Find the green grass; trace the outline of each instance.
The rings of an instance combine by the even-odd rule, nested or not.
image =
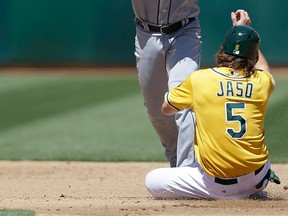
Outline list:
[[[166,161],[162,147],[149,121],[145,110],[136,75],[124,75],[118,76],[89,74],[75,75],[44,74],[24,75],[0,74],[0,81],[0,160],[56,160],[111,161]],[[287,140],[288,102],[287,79],[277,79],[277,87],[269,103],[266,121],[266,129],[267,142],[271,155],[272,162],[288,162]]]
[[[33,216],[36,214],[32,211],[28,210],[0,210],[0,216]]]
[[[288,161],[288,125],[288,79],[276,79],[276,88],[271,97],[271,99],[268,105],[266,118],[265,121],[266,132],[267,144],[271,157],[272,161],[275,162],[282,163],[280,162],[287,163]]]
[[[22,76],[4,75],[0,76],[0,100],[2,104],[0,108],[0,156],[0,160],[77,160],[100,161],[135,161],[164,160],[163,150],[148,120],[140,92],[137,76],[121,76],[117,77],[97,75],[53,75],[44,75]]]

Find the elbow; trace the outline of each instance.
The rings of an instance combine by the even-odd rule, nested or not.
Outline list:
[[[176,113],[177,111],[173,108],[169,106],[165,101],[162,106],[162,109],[161,110],[163,114],[168,115],[172,115]]]
[[[164,102],[161,109],[161,111],[162,113],[166,115],[167,115],[167,106]]]

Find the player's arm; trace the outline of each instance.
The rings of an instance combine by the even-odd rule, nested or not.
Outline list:
[[[168,92],[164,95],[164,101],[162,105],[162,113],[166,115],[172,115],[176,113],[181,110],[188,109],[189,107],[189,109],[193,107],[193,98],[194,100],[193,94],[193,90],[191,81],[191,77],[196,74],[197,74],[197,72],[193,72],[189,77],[187,77],[185,81],[181,83],[182,84],[177,87],[173,88]]]
[[[171,105],[169,104],[168,100],[167,96],[168,98],[168,92],[167,92],[164,97],[164,101],[162,105],[162,113],[166,115],[172,115],[178,112],[179,110]]]
[[[249,15],[247,11],[240,9],[235,12],[232,12],[231,15],[232,24],[233,26],[244,25],[250,26],[251,25],[251,21]],[[265,58],[260,50],[259,51],[259,59],[256,64],[255,67],[257,69],[261,69],[267,71],[269,71],[269,66]]]
[[[268,62],[267,63],[266,59],[260,50],[258,52],[259,58],[254,68],[256,69],[260,69],[265,71],[269,73],[266,74],[269,74],[271,78],[272,86],[272,91],[273,91],[276,85],[275,81],[273,77],[270,73],[270,68]]]
[[[251,21],[249,16],[247,12],[244,10],[240,9],[235,12],[232,12],[231,15],[232,24],[233,26],[244,25],[249,26],[251,25]]]
[[[261,69],[266,71],[269,72],[270,70],[268,62],[267,63],[266,59],[260,50],[258,52],[259,58],[255,66],[256,69]]]

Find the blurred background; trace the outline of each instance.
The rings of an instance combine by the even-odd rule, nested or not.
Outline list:
[[[104,1],[94,0],[0,0],[0,66],[64,66],[134,66],[134,35],[135,29],[133,21],[134,18],[130,0]],[[288,21],[287,16],[288,0],[264,0],[260,1],[242,0],[235,1],[219,0],[199,0],[201,11],[200,16],[203,46],[202,51],[202,66],[214,65],[214,54],[223,40],[223,36],[231,25],[230,12],[242,8],[249,12],[252,20],[252,26],[257,29],[261,36],[262,40],[261,48],[272,66],[283,66],[288,64]]]
[[[112,161],[166,161],[162,147],[148,119],[139,87],[135,65],[134,48],[134,36],[135,32],[134,17],[130,0],[101,1],[97,0],[0,0],[0,160],[67,160]],[[288,162],[287,134],[288,112],[288,79],[286,66],[288,66],[288,37],[287,0],[264,0],[260,1],[242,0],[233,1],[221,0],[199,0],[201,10],[200,19],[202,30],[202,67],[214,65],[214,55],[222,42],[227,29],[231,27],[230,12],[241,8],[248,11],[252,20],[252,25],[260,33],[262,42],[261,49],[275,72],[279,66],[282,72],[276,76],[277,88],[270,101],[266,121],[266,135],[273,162]]]

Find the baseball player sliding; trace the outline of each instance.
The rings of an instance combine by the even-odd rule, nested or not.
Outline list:
[[[201,46],[201,31],[200,22],[198,17],[200,12],[198,2],[198,0],[131,0],[132,5],[135,16],[136,31],[135,40],[135,52],[139,82],[145,105],[150,120],[161,141],[162,145],[165,149],[165,153],[171,167],[176,167],[188,165],[194,162],[194,128],[190,121],[195,121],[193,112],[189,109],[182,110],[171,116],[164,115],[161,111],[162,101],[163,96],[168,90],[181,84],[190,74],[199,69],[200,64]],[[234,25],[249,25],[250,20],[245,11],[242,10],[238,13],[243,15],[240,20],[235,19]]]
[[[280,185],[280,180],[271,169],[267,147],[265,143],[264,121],[267,104],[275,85],[274,79],[270,73],[268,64],[259,49],[260,37],[256,30],[246,25],[234,25],[242,17],[238,11],[231,16],[234,26],[227,33],[224,42],[216,56],[217,67],[199,70],[191,74],[179,87],[173,88],[165,94],[165,100],[162,106],[162,112],[167,115],[171,115],[183,109],[192,109],[196,114],[195,151],[197,161],[191,165],[174,168],[162,168],[151,171],[146,177],[146,187],[153,197],[160,198],[195,198],[200,199],[237,198],[245,198],[264,190],[270,180]],[[248,19],[247,25],[251,23]],[[248,18],[248,13],[244,15]]]

